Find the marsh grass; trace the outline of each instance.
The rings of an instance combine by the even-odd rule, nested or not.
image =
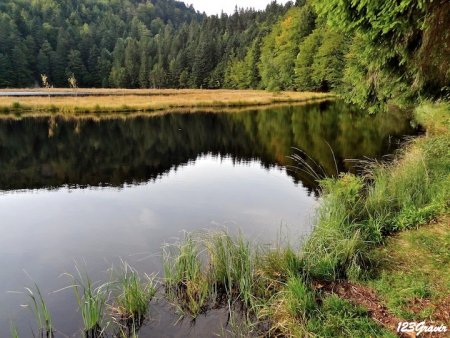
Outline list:
[[[234,237],[224,231],[220,231],[199,235],[185,234],[184,240],[173,245],[168,245],[163,248],[163,255],[164,277],[167,292],[171,298],[180,301],[178,305],[185,310],[194,318],[208,307],[208,303],[225,304],[230,307],[236,302],[240,302],[244,306],[251,307],[253,295],[254,277],[254,257],[249,243],[240,235]]]
[[[226,293],[228,302],[239,300],[246,306],[252,306],[254,275],[254,255],[249,244],[241,234],[233,237],[225,231],[212,233],[207,236],[204,241],[208,257],[209,267],[209,280],[212,281],[214,292],[219,298],[224,291]]]
[[[119,320],[125,323],[129,327],[140,327],[148,312],[152,298],[156,295],[156,285],[154,276],[145,275],[141,277],[136,270],[126,263],[124,261],[121,272],[116,283],[117,291],[118,294],[112,306],[113,312],[118,316]]]
[[[25,287],[26,292],[32,303],[28,306],[34,314],[37,326],[38,326],[38,335],[41,337],[51,338],[54,337],[54,329],[51,315],[41,291],[36,283],[35,283],[33,288]]]
[[[86,337],[100,337],[103,333],[105,310],[107,301],[109,298],[109,293],[110,283],[101,284],[96,288],[87,274],[82,274],[78,267],[75,267],[78,275],[77,278],[70,274],[65,274],[70,277],[73,283],[70,287],[73,289],[82,319],[83,323],[83,329]]]
[[[171,300],[177,302],[180,312],[186,312],[195,318],[206,309],[206,303],[208,299],[210,290],[208,278],[204,271],[204,263],[201,257],[201,250],[200,241],[191,234],[185,233],[184,240],[174,244],[163,246],[163,262],[164,278],[166,293]]]
[[[12,106],[16,103],[17,97],[0,97],[0,112],[9,113],[12,108],[24,112],[49,112],[63,114],[109,113],[116,112],[152,112],[178,108],[186,109],[193,108],[233,108],[253,106],[261,106],[282,103],[306,102],[313,100],[330,99],[335,96],[331,94],[304,92],[284,92],[278,95],[264,91],[250,90],[148,90],[78,89],[91,96],[65,97],[21,97],[19,106],[15,108]],[[66,91],[63,89],[53,89],[57,92]]]

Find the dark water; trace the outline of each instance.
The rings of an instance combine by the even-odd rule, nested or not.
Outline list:
[[[31,336],[33,323],[30,311],[19,306],[28,301],[24,295],[7,292],[21,290],[35,281],[40,285],[53,315],[56,328],[68,336],[79,335],[80,321],[71,290],[52,293],[71,283],[60,275],[65,272],[73,273],[75,261],[85,269],[94,280],[107,280],[107,268],[123,259],[142,272],[149,273],[161,270],[160,246],[182,235],[181,231],[228,227],[232,231],[240,230],[253,241],[272,243],[281,231],[294,242],[310,233],[317,200],[315,180],[302,173],[287,170],[294,147],[304,150],[329,176],[336,173],[335,157],[339,171],[356,170],[344,159],[379,158],[394,151],[403,136],[415,133],[408,120],[399,114],[368,116],[340,102],[239,113],[217,113],[177,114],[129,119],[91,120],[76,120],[27,118],[0,122],[0,337],[9,336],[9,320],[15,320],[23,337]],[[207,317],[200,318],[197,327],[184,322],[177,326],[172,325],[177,318],[167,305],[160,304],[152,308],[152,321],[142,330],[143,336],[171,337],[200,336],[209,337],[214,332],[220,332],[224,316],[219,310]]]

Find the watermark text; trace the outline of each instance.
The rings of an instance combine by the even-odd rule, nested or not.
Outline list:
[[[428,324],[424,321],[420,322],[400,322],[397,327],[397,332],[402,333],[416,333],[416,337],[424,333],[444,333],[448,332],[448,330],[447,326],[441,325]]]

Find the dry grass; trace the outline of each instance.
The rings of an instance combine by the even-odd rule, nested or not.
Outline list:
[[[268,105],[280,103],[292,103],[323,99],[333,97],[331,94],[304,92],[286,92],[274,93],[265,91],[247,90],[140,90],[115,89],[77,89],[78,93],[88,94],[93,96],[63,97],[7,97],[0,97],[0,112],[7,113],[45,112],[62,113],[76,113],[74,114],[113,112],[148,112],[161,111],[182,108],[232,108]],[[51,89],[52,92],[71,92],[67,89]],[[3,90],[6,91],[46,91],[41,89],[21,90]]]
[[[175,113],[179,114],[210,113],[227,113],[231,114],[243,112],[247,112],[250,110],[256,110],[261,111],[272,110],[285,107],[287,103],[272,104],[253,106],[229,107],[197,107],[175,108],[171,108],[156,110],[139,110],[117,111],[112,110],[108,111],[102,111],[88,110],[73,112],[61,112],[53,110],[19,110],[9,109],[6,112],[0,105],[0,120],[20,120],[24,118],[50,118],[57,117],[66,120],[92,120],[96,121],[121,119],[123,120],[141,117],[157,117]],[[307,105],[313,103],[325,102],[331,99],[324,99],[310,100],[303,102],[297,102],[289,103],[289,105],[294,107]]]

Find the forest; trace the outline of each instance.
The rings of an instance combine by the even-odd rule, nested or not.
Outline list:
[[[4,231],[0,237],[0,336],[30,333],[35,337],[74,336],[93,337],[223,336],[238,337],[390,337],[425,333],[409,324],[444,326],[449,320],[450,251],[450,0],[295,0],[282,5],[273,0],[264,10],[236,7],[233,14],[207,15],[177,0],[0,0],[0,149],[0,212]]]
[[[265,89],[273,91],[334,91],[347,100],[377,111],[395,98],[395,104],[406,105],[420,98],[448,97],[450,78],[450,28],[442,24],[450,18],[450,5],[447,1],[413,0],[402,0],[400,6],[393,0],[383,2],[299,0],[282,5],[273,2],[263,11],[236,8],[233,15],[207,16],[181,2],[170,0],[4,0],[0,5],[0,87],[11,88],[37,86],[41,85],[41,74],[48,75],[49,84],[55,87],[69,87],[68,78],[74,75],[79,87],[144,88],[200,88]]]

